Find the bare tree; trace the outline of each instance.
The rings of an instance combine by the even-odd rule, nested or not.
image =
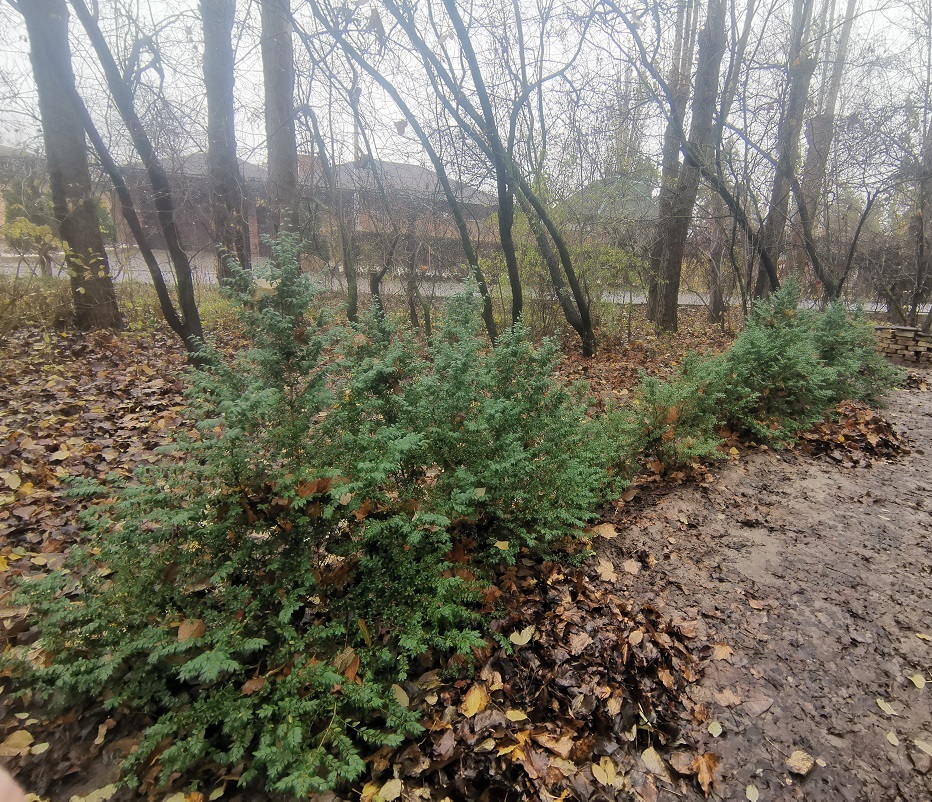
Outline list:
[[[75,87],[68,33],[68,11],[64,0],[30,0],[12,4],[23,16],[30,41],[30,57],[37,89],[54,211],[65,250],[66,263],[71,284],[76,324],[82,329],[118,328],[122,325],[98,218],[98,203],[92,192],[84,127],[71,102]]]

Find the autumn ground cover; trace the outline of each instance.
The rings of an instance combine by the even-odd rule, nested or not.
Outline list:
[[[631,549],[622,534],[628,513],[652,509],[649,500],[690,479],[700,488],[714,485],[717,473],[701,462],[689,470],[668,472],[651,459],[633,485],[605,511],[605,522],[589,530],[600,556],[577,567],[524,558],[501,574],[487,602],[506,646],[491,644],[478,656],[475,678],[450,679],[443,665],[420,665],[416,680],[396,686],[397,701],[420,712],[428,730],[419,741],[376,751],[369,757],[367,779],[357,790],[365,799],[446,796],[461,798],[616,798],[636,788],[644,799],[665,782],[681,794],[694,787],[711,791],[723,772],[713,745],[698,746],[688,729],[706,715],[687,692],[700,679],[707,659],[723,655],[703,635],[703,617],[690,604],[661,611],[647,593],[624,591],[628,579],[649,573],[659,560],[650,549]],[[28,646],[35,637],[28,611],[5,605],[15,578],[60,567],[70,546],[81,537],[76,515],[85,502],[64,493],[63,479],[77,474],[101,478],[159,460],[153,449],[166,443],[182,425],[182,355],[169,336],[156,332],[87,336],[23,330],[4,343],[2,482],[5,486],[0,512],[1,624],[6,645]],[[128,711],[46,719],[41,709],[7,693],[2,697],[4,758],[42,799],[127,793],[111,789],[116,762],[136,746],[141,721]],[[727,339],[718,334],[703,340],[698,315],[693,333],[679,342],[650,337],[610,347],[584,370],[568,359],[561,369],[572,377],[585,372],[601,399],[624,398],[632,389],[636,368],[667,372],[698,344],[721,350]],[[849,463],[874,450],[880,460],[900,453],[900,438],[868,409],[843,408],[841,421],[813,431],[804,440],[810,450],[825,450]],[[235,770],[215,782],[214,794],[236,797]],[[739,461],[744,448],[736,438],[725,447]],[[157,797],[154,771],[143,786]],[[108,571],[103,559],[90,570]],[[46,658],[37,650],[31,657],[40,663]]]

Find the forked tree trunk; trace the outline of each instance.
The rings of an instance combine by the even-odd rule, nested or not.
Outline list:
[[[199,5],[202,19],[204,46],[203,66],[207,105],[208,165],[213,239],[217,248],[217,275],[220,282],[231,276],[231,263],[236,262],[242,269],[248,269],[250,264],[249,234],[241,171],[237,160],[234,118],[234,55],[231,37],[235,11],[235,0],[200,0]]]
[[[76,325],[82,329],[121,328],[122,324],[97,215],[97,202],[92,193],[84,126],[71,101],[71,93],[76,92],[68,33],[68,11],[64,0],[31,0],[18,5],[26,24],[43,132],[54,212],[65,248],[66,267],[70,278]]]

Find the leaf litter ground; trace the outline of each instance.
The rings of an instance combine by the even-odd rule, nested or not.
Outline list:
[[[865,408],[842,404],[837,418],[806,434],[795,454],[732,449],[732,461],[723,471],[703,469],[666,476],[653,465],[590,532],[598,555],[578,569],[525,560],[502,575],[489,604],[500,611],[494,627],[512,646],[482,653],[473,680],[441,681],[442,666],[423,665],[423,674],[395,692],[422,711],[426,731],[420,742],[370,756],[370,774],[355,792],[361,799],[657,799],[712,796],[725,799],[913,799],[929,790],[929,703],[924,684],[932,659],[929,606],[928,459],[920,446],[901,463],[903,442],[886,419]],[[76,522],[81,501],[63,496],[64,476],[124,474],[149,461],[182,423],[179,372],[184,358],[168,335],[72,335],[23,332],[5,343],[0,409],[0,636],[5,644],[30,643],[29,613],[6,604],[12,578],[59,567],[79,532]],[[0,691],[0,759],[45,799],[115,799],[116,763],[134,744],[139,720],[68,716],[51,721]],[[601,395],[623,395],[637,373],[668,345],[654,341],[615,348],[586,369]],[[926,376],[915,374],[909,391],[895,394],[891,418],[920,444],[932,433]],[[237,798],[232,783],[222,798]]]

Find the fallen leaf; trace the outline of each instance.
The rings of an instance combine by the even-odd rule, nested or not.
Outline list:
[[[886,735],[887,741],[894,746],[899,746],[900,742],[894,731],[889,731]]]
[[[30,754],[36,756],[42,754],[48,750],[51,745],[47,742],[36,744],[30,748]]]
[[[494,546],[499,549],[503,551],[508,551],[510,548],[510,541],[501,540],[495,542]]]
[[[914,745],[927,755],[932,756],[932,744],[919,739],[914,739],[913,741]]]
[[[478,487],[480,488],[475,488],[474,493],[476,498],[481,498],[485,496],[488,488],[482,487]]]
[[[386,802],[392,802],[401,796],[403,789],[403,782],[399,779],[392,779],[383,785],[380,790],[378,796]]]
[[[208,797],[208,802],[213,802],[223,796],[225,792],[225,786],[219,786],[211,792],[211,793]]]
[[[704,793],[708,798],[714,784],[714,772],[719,762],[718,756],[710,752],[696,756],[693,764],[696,771],[697,779]]]
[[[489,694],[484,685],[478,684],[473,685],[465,695],[461,704],[460,710],[466,718],[471,718],[486,708],[491,701]]]
[[[516,646],[523,646],[529,643],[537,628],[533,625],[530,625],[522,630],[514,632],[509,636],[509,640]]]
[[[653,774],[662,775],[666,775],[666,768],[663,760],[657,751],[652,746],[641,753],[641,757],[648,771]]]
[[[540,733],[532,736],[533,740],[545,748],[564,759],[568,758],[574,746],[574,732],[569,732],[559,736],[555,736],[548,733]]]
[[[924,688],[926,684],[926,680],[922,675],[918,673],[910,677],[910,681],[920,690]]]
[[[596,566],[596,571],[599,575],[601,579],[607,582],[613,582],[617,581],[617,575],[613,566],[612,563],[604,558],[600,558]]]
[[[752,599],[748,599],[748,603],[751,608],[757,610],[762,610],[764,607],[763,603],[755,599],[751,598]]]
[[[812,770],[815,764],[814,758],[803,750],[795,750],[785,762],[790,772],[802,776],[809,774]]]
[[[916,633],[916,637],[922,640],[927,641],[932,641],[932,636],[929,635],[924,633]]]
[[[241,688],[241,693],[246,696],[248,696],[263,689],[267,683],[267,679],[264,677],[255,677],[245,682]]]
[[[603,756],[599,762],[592,764],[591,768],[594,778],[601,784],[607,786],[613,786],[617,777],[617,770],[615,765],[611,758],[607,756]]]
[[[587,531],[589,534],[607,539],[613,539],[617,537],[618,532],[615,526],[610,523],[602,523],[591,528]]]
[[[723,728],[720,722],[716,721],[712,721],[708,726],[708,732],[714,737],[718,737],[723,733]]]
[[[202,619],[185,619],[179,626],[177,635],[178,641],[183,642],[201,637],[206,633],[206,626]]]
[[[628,573],[633,575],[637,575],[641,569],[641,564],[637,560],[633,559],[628,559],[623,562],[623,569]]]
[[[34,743],[34,738],[27,730],[17,730],[10,734],[6,738],[0,745],[0,757],[14,757],[24,750],[29,748]]]
[[[876,702],[878,706],[882,711],[888,715],[893,716],[898,716],[898,715],[892,706],[887,702],[881,698],[877,698]]]
[[[745,790],[746,798],[749,802],[758,802],[759,798],[759,792],[756,786],[752,784],[747,785]]]
[[[406,708],[410,705],[410,699],[406,691],[398,684],[392,684],[391,689],[395,698],[399,705]]]
[[[715,698],[722,706],[731,707],[741,704],[742,700],[731,688],[725,688],[715,694]]]
[[[731,647],[724,643],[714,644],[712,656],[714,660],[719,661],[729,659],[733,655],[733,651]]]
[[[516,722],[524,721],[528,719],[528,715],[524,712],[516,709],[511,709],[513,710],[509,710],[504,714],[509,721]]]

